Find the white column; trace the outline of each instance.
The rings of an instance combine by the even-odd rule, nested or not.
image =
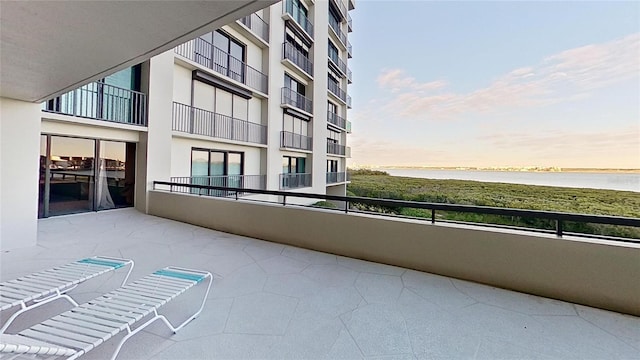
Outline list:
[[[314,36],[313,56],[314,72],[313,99],[313,111],[314,115],[313,122],[313,192],[320,193],[326,192],[327,126],[327,121],[328,81],[327,77],[328,65],[328,8],[328,1],[316,1],[313,12]]]
[[[153,181],[169,181],[171,170],[172,117],[174,58],[174,54],[171,50],[150,59],[143,72],[143,90],[147,90],[148,98],[148,133],[141,133],[137,154],[137,183],[136,208],[141,211],[148,212],[148,191],[153,189]]]
[[[35,246],[37,239],[37,220],[39,185],[40,128],[41,116],[41,104],[27,102],[4,98],[0,98],[0,249],[4,251],[21,247]]]

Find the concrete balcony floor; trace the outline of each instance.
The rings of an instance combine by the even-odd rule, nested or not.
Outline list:
[[[135,259],[136,264],[131,279],[136,279],[164,266],[173,265],[210,270],[216,277],[202,315],[174,336],[159,323],[136,335],[124,347],[118,359],[420,359],[443,358],[466,359],[640,359],[640,318],[401,268],[347,258],[229,234],[142,214],[132,208],[39,220],[38,246],[2,252],[0,280],[7,280],[92,255],[109,255]],[[71,292],[79,301],[84,302],[116,287],[125,272],[120,271],[92,280]],[[196,287],[178,298],[164,309],[170,320],[186,317],[189,310],[197,308],[204,287]],[[65,302],[60,301],[24,314],[7,332],[13,333],[69,308]],[[86,355],[82,359],[101,359],[109,357],[116,344],[113,340]]]

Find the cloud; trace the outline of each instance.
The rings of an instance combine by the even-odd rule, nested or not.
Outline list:
[[[378,87],[390,89],[392,93],[409,90],[423,92],[437,90],[446,86],[448,84],[444,81],[440,80],[424,83],[417,82],[414,78],[407,76],[404,70],[398,69],[384,70],[377,78]]]
[[[395,95],[384,105],[384,109],[404,117],[432,120],[451,120],[464,113],[484,113],[516,108],[542,106],[584,98],[593,90],[605,87],[613,83],[630,79],[640,76],[640,32],[605,43],[589,45],[567,50],[545,58],[537,65],[515,69],[493,81],[489,86],[466,93],[456,93],[447,89],[447,82],[442,80],[420,83],[401,69],[384,70],[377,79],[378,85]]]

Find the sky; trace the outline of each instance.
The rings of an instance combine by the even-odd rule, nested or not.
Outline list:
[[[352,14],[354,31],[348,35],[353,47],[353,57],[348,63],[353,73],[353,84],[349,85],[349,93],[353,98],[353,109],[348,112],[353,131],[348,140],[353,152],[348,166],[475,166],[479,167],[536,166],[573,168],[640,168],[640,2],[552,2],[546,1],[524,2],[455,2],[358,0]]]

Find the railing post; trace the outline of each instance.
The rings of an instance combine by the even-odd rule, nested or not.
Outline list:
[[[563,230],[562,225],[562,221],[559,219],[557,219],[556,222],[556,234],[558,237],[562,237]]]
[[[345,209],[344,211],[346,215],[348,213],[349,205],[350,201],[349,203],[348,199],[345,203]]]
[[[283,195],[283,206],[286,206],[286,195]]]
[[[431,223],[434,224],[435,224],[435,209],[432,209],[431,214]]]

